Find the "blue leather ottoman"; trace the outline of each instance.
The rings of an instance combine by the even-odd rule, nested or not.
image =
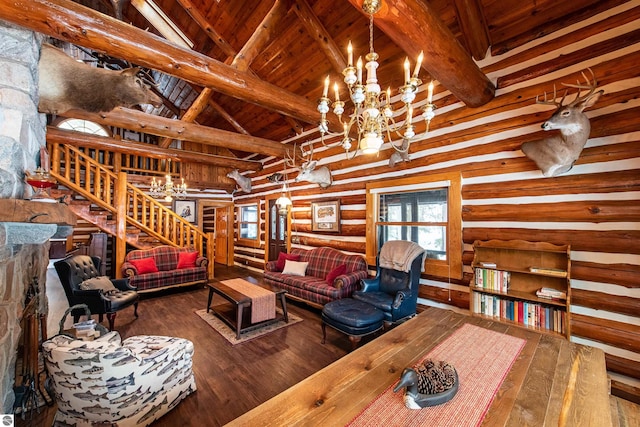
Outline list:
[[[355,349],[361,337],[378,331],[383,328],[384,313],[372,305],[350,298],[346,298],[333,301],[324,305],[321,316],[323,336],[322,342],[324,345],[326,338],[326,324],[337,330],[347,335],[352,343],[352,348]]]

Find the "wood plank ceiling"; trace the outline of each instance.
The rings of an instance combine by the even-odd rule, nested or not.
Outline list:
[[[354,0],[156,0],[156,4],[193,43],[193,49],[213,59],[246,71],[258,78],[315,104],[321,94],[324,77],[330,74],[333,81],[340,77],[339,69],[346,58],[346,45],[351,40],[357,54],[366,54],[368,42],[368,18],[351,3],[362,3]],[[432,18],[440,21],[460,44],[469,57],[479,61],[488,54],[504,53],[534,39],[624,2],[620,0],[574,0],[570,2],[549,0],[406,0],[395,3],[425,4]],[[198,98],[204,87],[162,73],[154,72],[160,91],[166,102],[158,110],[148,106],[146,112],[168,118],[180,118],[206,126],[275,141],[297,142],[296,134],[317,127],[317,122],[308,123],[261,106],[260,100],[249,102],[212,90],[206,90],[202,97]],[[398,88],[402,82],[402,62],[407,53],[391,40],[394,36],[375,28],[375,49],[380,55],[378,75],[382,87]],[[123,4],[123,21],[156,34],[161,34],[134,6],[139,0],[111,0]],[[78,3],[114,16],[110,0],[74,0]],[[249,145],[245,151],[234,150],[233,154],[240,158],[263,159],[267,154],[256,155]],[[434,59],[427,56],[421,74],[422,81],[429,81],[428,64]],[[409,32],[406,37],[411,43],[419,32]],[[428,50],[429,46],[410,46],[415,51]],[[458,102],[451,96],[441,101],[448,103]],[[159,144],[167,147],[170,140],[166,139]],[[342,85],[342,97],[346,97],[346,87]],[[453,78],[465,81],[465,74]],[[440,85],[438,91],[447,90]],[[336,49],[342,56],[334,54]]]

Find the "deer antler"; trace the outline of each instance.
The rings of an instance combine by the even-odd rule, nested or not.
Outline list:
[[[597,87],[597,81],[593,72],[590,68],[587,68],[591,74],[593,82],[585,75],[584,71],[580,72],[585,81],[587,85],[582,85],[578,79],[577,84],[562,84],[567,87],[577,88],[578,90],[576,97],[568,106],[574,106],[590,97],[595,91]],[[584,96],[580,96],[580,92],[585,89],[590,91]]]
[[[565,90],[564,94],[559,103],[555,101],[557,96],[556,87],[554,83],[553,97],[549,100],[547,100],[547,93],[545,90],[544,95],[544,101],[540,101],[538,98],[538,95],[536,95],[536,102],[537,104],[548,105],[554,105],[559,108],[560,107],[561,107],[567,94],[567,91]]]

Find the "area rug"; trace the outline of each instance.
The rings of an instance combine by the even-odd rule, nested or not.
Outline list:
[[[303,319],[296,315],[288,311],[288,316],[289,322],[287,323],[282,319],[268,325],[242,333],[239,339],[236,338],[236,332],[211,312],[207,313],[206,309],[195,310],[195,313],[206,322],[229,342],[233,345],[237,345],[262,336],[275,331],[292,325],[302,321]],[[276,316],[278,317],[282,316],[282,312],[280,308],[276,308]]]
[[[349,426],[380,426],[384,425],[403,426],[423,426],[454,427],[477,426],[481,423],[500,386],[523,347],[526,340],[495,332],[469,324],[465,324],[421,359],[420,362],[427,358],[447,361],[456,368],[459,378],[459,388],[455,398],[441,405],[415,410],[405,408],[403,391],[393,392],[396,382],[380,395],[351,422]]]

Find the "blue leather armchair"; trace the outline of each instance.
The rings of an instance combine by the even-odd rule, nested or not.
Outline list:
[[[383,311],[385,315],[384,322],[388,325],[412,317],[416,313],[420,274],[422,268],[423,256],[417,256],[412,262],[409,272],[401,271],[389,268],[380,267],[378,262],[376,278],[370,279],[361,279],[362,289],[353,293],[353,298],[367,303]]]

